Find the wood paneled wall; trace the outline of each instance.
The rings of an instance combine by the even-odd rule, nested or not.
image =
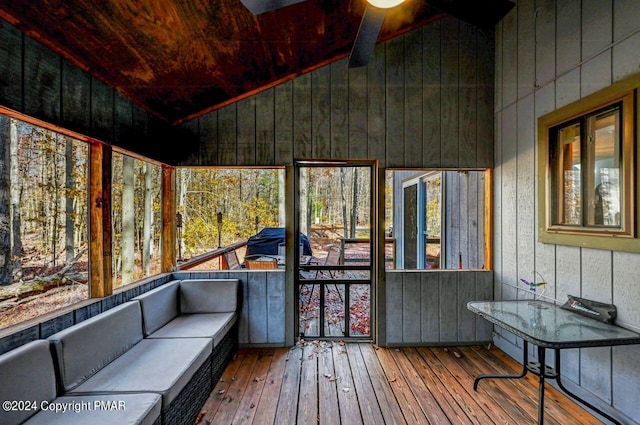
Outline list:
[[[115,89],[109,87],[38,42],[22,33],[4,21],[0,21],[0,105],[52,125],[61,127],[78,134],[126,149],[153,159],[171,164],[197,150],[197,143],[192,134],[170,126],[134,104]]]
[[[468,301],[493,299],[493,273],[489,271],[451,271],[429,272],[407,271],[387,271],[386,276],[386,309],[387,313],[386,330],[387,344],[394,345],[446,344],[483,342],[491,340],[491,325],[485,320],[470,312],[466,307]]]
[[[537,171],[536,162],[537,118],[637,72],[640,67],[640,2],[627,0],[518,0],[517,5],[496,28],[496,74],[495,115],[496,133],[494,187],[494,240],[495,298],[512,299],[530,296],[513,288],[519,278],[548,281],[546,294],[561,301],[571,294],[616,304],[618,308],[618,323],[636,330],[640,330],[640,292],[637,285],[640,280],[640,255],[627,253],[538,243],[537,238]],[[637,346],[568,350],[563,356],[563,372],[567,379],[580,386],[586,398],[601,406],[614,408],[624,423],[640,423],[640,404],[637,390],[640,386],[640,358]],[[496,343],[520,360],[522,343],[512,335],[501,331]]]
[[[377,159],[381,167],[445,167],[488,168],[493,166],[493,71],[494,49],[493,35],[452,18],[446,18],[377,46],[371,61],[367,67],[349,69],[344,59],[184,124],[185,131],[197,133],[200,141],[199,151],[179,165],[259,165],[290,165],[297,158]]]

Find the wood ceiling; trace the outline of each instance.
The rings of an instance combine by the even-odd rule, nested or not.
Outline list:
[[[366,5],[365,0],[310,0],[257,16],[253,15],[237,0],[13,0],[0,2],[0,17],[49,47],[92,75],[118,90],[140,106],[170,122],[177,123],[223,106],[346,56],[350,50]],[[444,14],[423,0],[408,0],[403,5],[389,10],[378,41],[384,41],[439,18]],[[510,9],[511,3],[505,0],[445,0],[453,5],[454,14],[490,28]]]

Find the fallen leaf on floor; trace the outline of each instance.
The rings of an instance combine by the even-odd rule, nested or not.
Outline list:
[[[255,377],[254,380],[255,382],[259,382],[264,380],[264,378],[259,377]]]
[[[350,390],[351,389],[346,387],[341,389],[343,390],[341,391],[345,392],[349,392]]]
[[[250,407],[251,409],[255,408],[255,404],[253,403],[251,403]]]
[[[392,383],[397,381],[397,378],[391,378],[387,380],[389,381],[387,382]]]
[[[453,351],[454,356],[457,358],[461,358],[463,356],[457,351]]]
[[[225,393],[227,391],[223,389],[224,390],[220,390],[218,393],[219,395],[220,393],[220,395]]]

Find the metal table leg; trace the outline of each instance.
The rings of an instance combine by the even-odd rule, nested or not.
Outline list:
[[[488,378],[511,379],[516,379],[524,377],[528,372],[529,370],[527,366],[528,358],[528,341],[524,340],[523,353],[523,369],[521,373],[516,375],[516,374],[511,375],[507,374],[485,374],[477,376],[474,381],[474,391],[477,391],[478,384],[480,380]]]
[[[617,425],[622,425],[620,422],[609,415],[578,396],[569,391],[563,384],[561,380],[560,367],[561,364],[560,359],[560,349],[555,349],[555,368],[557,373],[556,380],[559,388],[567,395],[575,400],[606,418],[613,423]]]

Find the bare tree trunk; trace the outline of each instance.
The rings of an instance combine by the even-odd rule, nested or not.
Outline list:
[[[347,207],[346,199],[345,194],[345,177],[344,168],[340,168],[340,187],[342,207],[343,225],[343,233],[344,237],[347,237],[348,224]]]
[[[308,191],[309,169],[303,168],[300,169],[299,188],[299,203],[298,207],[299,225],[299,230],[304,234],[309,234],[308,222],[309,224],[308,217],[309,214],[307,202],[308,195]]]
[[[153,212],[153,203],[152,180],[153,169],[151,165],[145,163],[144,168],[144,212],[143,227],[142,266],[146,277],[150,274],[151,242],[152,234]]]
[[[65,138],[65,225],[65,261],[67,265],[71,264],[75,256],[75,246],[76,241],[75,234],[75,210],[74,206],[75,190],[75,178],[73,173],[74,169],[73,142],[70,138]]]
[[[351,210],[350,233],[350,238],[355,238],[356,234],[357,217],[358,199],[358,168],[353,168],[353,184],[352,201]]]
[[[13,265],[13,272],[19,271],[21,267],[22,247],[22,228],[21,200],[22,184],[19,173],[18,142],[17,121],[10,118],[10,156],[11,204],[10,208],[11,222],[11,254]]]
[[[122,227],[121,242],[122,280],[122,286],[133,281],[134,273],[135,224],[134,220],[135,216],[134,193],[134,158],[125,155],[123,158],[123,182],[122,205]]]
[[[11,221],[9,204],[11,183],[10,148],[10,132],[9,119],[0,115],[0,221],[0,285],[7,285],[12,283],[12,268],[13,263],[11,257]]]

